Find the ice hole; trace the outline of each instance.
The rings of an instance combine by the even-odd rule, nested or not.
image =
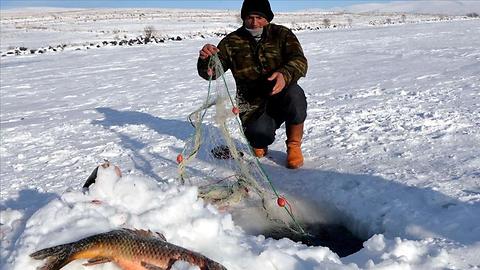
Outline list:
[[[332,207],[328,207],[326,203],[320,203],[302,199],[289,199],[294,207],[293,212],[298,222],[308,234],[300,234],[291,230],[289,227],[278,220],[282,219],[287,221],[291,220],[286,215],[284,210],[275,203],[267,204],[268,212],[268,217],[261,204],[248,202],[231,209],[232,217],[236,224],[243,228],[247,234],[258,236],[262,235],[268,238],[279,239],[288,238],[295,242],[300,242],[308,246],[320,246],[327,247],[341,257],[344,257],[355,253],[363,248],[363,242],[369,238],[361,235],[359,228],[349,228],[349,226],[356,226],[353,222],[349,222],[342,213]]]
[[[327,247],[341,257],[344,257],[355,253],[363,248],[363,243],[367,239],[362,239],[350,232],[348,228],[340,224],[328,224],[318,223],[314,224],[304,224],[303,226],[308,235],[302,235],[294,232],[285,227],[273,228],[265,228],[268,229],[260,234],[268,238],[279,239],[288,238],[295,242],[300,242],[308,246],[318,246]]]

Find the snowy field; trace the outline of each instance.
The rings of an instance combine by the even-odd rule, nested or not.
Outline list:
[[[309,107],[304,142],[305,166],[297,171],[283,167],[285,157],[284,130],[280,129],[268,157],[260,161],[277,188],[293,202],[301,219],[328,224],[342,224],[365,240],[362,250],[342,258],[326,247],[305,245],[286,239],[276,240],[252,233],[249,223],[263,223],[259,218],[237,218],[227,211],[221,211],[197,198],[197,187],[179,186],[176,157],[193,131],[186,117],[205,100],[208,83],[197,76],[196,65],[198,51],[204,43],[218,43],[218,37],[193,38],[156,44],[1,57],[1,169],[0,204],[1,269],[34,269],[42,263],[29,259],[28,254],[45,247],[77,240],[83,237],[121,227],[150,229],[164,233],[168,241],[202,253],[231,269],[280,269],[284,270],[329,269],[480,269],[480,87],[480,20],[420,21],[391,25],[373,26],[367,22],[381,19],[373,16],[351,27],[297,32],[309,62],[308,75],[299,82],[306,92]],[[29,35],[2,16],[2,46],[45,46],[62,38],[70,44],[93,41],[95,34],[72,31],[72,22],[54,33],[46,29],[46,44],[42,44],[41,33]],[[82,194],[81,187],[90,173],[105,158],[122,168],[123,177],[118,178],[108,170],[102,172],[89,194]],[[111,263],[87,268],[75,261],[64,269],[116,269]],[[146,24],[137,23],[136,30],[124,30],[133,36],[139,35]],[[171,18],[155,24],[156,30],[172,26]],[[190,29],[190,22],[174,24],[173,35],[180,29]],[[99,22],[99,28],[118,26],[116,20]],[[199,269],[184,263],[175,263],[174,269]],[[229,20],[228,31],[238,25],[234,17]],[[194,21],[196,31],[202,31],[204,22]],[[202,171],[214,170],[213,165],[206,164]],[[218,29],[206,29],[210,34]],[[90,22],[87,30],[97,22]],[[230,85],[233,80],[228,72]]]
[[[6,55],[9,51],[14,52],[14,48],[41,49],[52,52],[51,47],[56,48],[61,45],[67,45],[60,50],[75,50],[79,48],[103,46],[102,42],[108,42],[135,39],[141,36],[145,36],[145,29],[149,28],[154,36],[162,39],[175,38],[179,37],[185,39],[209,37],[223,35],[236,29],[241,22],[238,11],[206,10],[137,9],[69,9],[53,8],[43,9],[40,13],[38,8],[2,10],[1,30],[2,32],[0,50],[2,55]],[[281,24],[293,29],[304,30],[333,29],[350,28],[390,24],[444,21],[467,18],[464,16],[454,16],[442,15],[394,13],[382,14],[332,12],[306,11],[287,13],[275,13],[275,23]]]

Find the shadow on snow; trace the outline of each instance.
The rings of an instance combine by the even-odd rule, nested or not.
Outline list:
[[[287,190],[291,196],[307,200],[319,208],[332,213],[336,220],[360,237],[367,238],[377,233],[381,233],[391,238],[396,237],[403,237],[409,239],[423,239],[429,237],[440,237],[453,240],[463,244],[470,244],[480,241],[478,237],[480,209],[480,203],[466,203],[429,188],[422,188],[406,185],[395,181],[372,175],[344,173],[317,170],[308,168],[308,156],[305,167],[296,171],[274,165],[263,164],[266,171],[279,190]],[[277,161],[285,158],[285,154],[278,151],[270,151],[268,155],[273,155]]]
[[[57,194],[53,193],[43,193],[33,189],[25,189],[18,192],[18,197],[14,199],[12,198],[5,201],[0,204],[0,210],[4,211],[8,209],[13,210],[17,210],[22,212],[23,216],[13,228],[12,237],[10,240],[11,242],[2,242],[2,249],[5,249],[9,253],[15,250],[15,246],[20,236],[25,230],[27,222],[34,213],[38,210],[42,208],[51,201],[55,199],[61,197]]]
[[[114,126],[137,125],[145,125],[159,134],[169,135],[181,140],[185,141],[193,131],[192,126],[187,122],[177,120],[163,119],[146,113],[134,111],[119,111],[114,109],[102,107],[103,108],[95,108],[98,112],[104,115],[104,120],[92,121],[92,124],[100,125],[106,128]],[[131,150],[133,154],[132,160],[136,169],[158,181],[165,181],[155,172],[151,163],[148,159],[152,157],[157,160],[161,160],[166,163],[176,167],[176,163],[171,160],[153,153],[151,157],[145,157],[141,150],[148,146],[147,144],[124,134],[118,133],[117,134],[123,146],[124,147]]]

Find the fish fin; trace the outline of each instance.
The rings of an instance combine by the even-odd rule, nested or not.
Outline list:
[[[156,232],[155,233],[157,238],[159,238],[164,241],[167,242],[166,238],[162,233]]]
[[[124,228],[124,230],[141,237],[151,238],[152,237],[158,238],[166,242],[168,242],[167,241],[164,235],[158,232],[153,232],[150,230],[136,229],[132,229]]]
[[[152,231],[148,230],[138,229],[131,229],[126,228],[122,229],[130,233],[140,237],[150,237],[154,236]]]
[[[42,266],[37,269],[40,270],[58,270],[73,260],[72,256],[73,252],[73,244],[63,244],[65,245],[60,245],[40,250],[35,252],[29,255],[34,259],[39,260],[47,259],[46,263]]]
[[[98,165],[92,172],[88,178],[87,179],[83,186],[83,187],[88,189],[90,185],[94,184],[96,181],[97,176],[98,172]]]
[[[166,270],[170,269],[170,265],[168,268],[163,268],[146,262],[142,261],[141,264],[141,266],[148,270]]]
[[[111,262],[112,260],[106,257],[95,257],[93,258],[88,260],[87,263],[82,264],[85,266],[91,266],[106,263]]]

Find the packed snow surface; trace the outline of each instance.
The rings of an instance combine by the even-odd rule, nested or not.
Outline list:
[[[286,239],[274,240],[255,233],[252,224],[262,224],[261,216],[247,217],[219,209],[199,199],[197,187],[179,185],[176,157],[193,131],[186,117],[205,100],[208,83],[197,76],[196,65],[199,50],[204,43],[217,43],[219,38],[198,38],[154,44],[5,57],[1,58],[1,190],[1,269],[34,269],[43,263],[27,256],[37,249],[78,240],[90,235],[121,227],[147,229],[163,233],[170,242],[199,252],[223,264],[229,269],[480,269],[480,261],[480,89],[480,20],[454,20],[434,23],[411,23],[376,27],[361,25],[349,28],[296,32],[309,62],[308,76],[299,81],[308,98],[308,113],[303,146],[306,164],[300,170],[285,169],[285,133],[281,127],[268,157],[260,160],[277,189],[289,197],[302,221],[342,224],[365,240],[363,249],[343,259],[326,247],[305,245]],[[123,177],[116,176],[112,167],[100,169],[97,181],[86,195],[80,191],[90,172],[106,158],[121,168]],[[9,44],[38,43],[37,35],[17,35],[13,29],[8,36]],[[186,263],[176,262],[174,269],[199,269]],[[68,265],[64,269],[84,269],[81,260]],[[117,269],[111,264],[92,266],[87,269]],[[206,164],[199,176],[215,169],[212,165]],[[233,84],[231,74],[227,73],[228,81]],[[73,33],[63,30],[68,38]]]

